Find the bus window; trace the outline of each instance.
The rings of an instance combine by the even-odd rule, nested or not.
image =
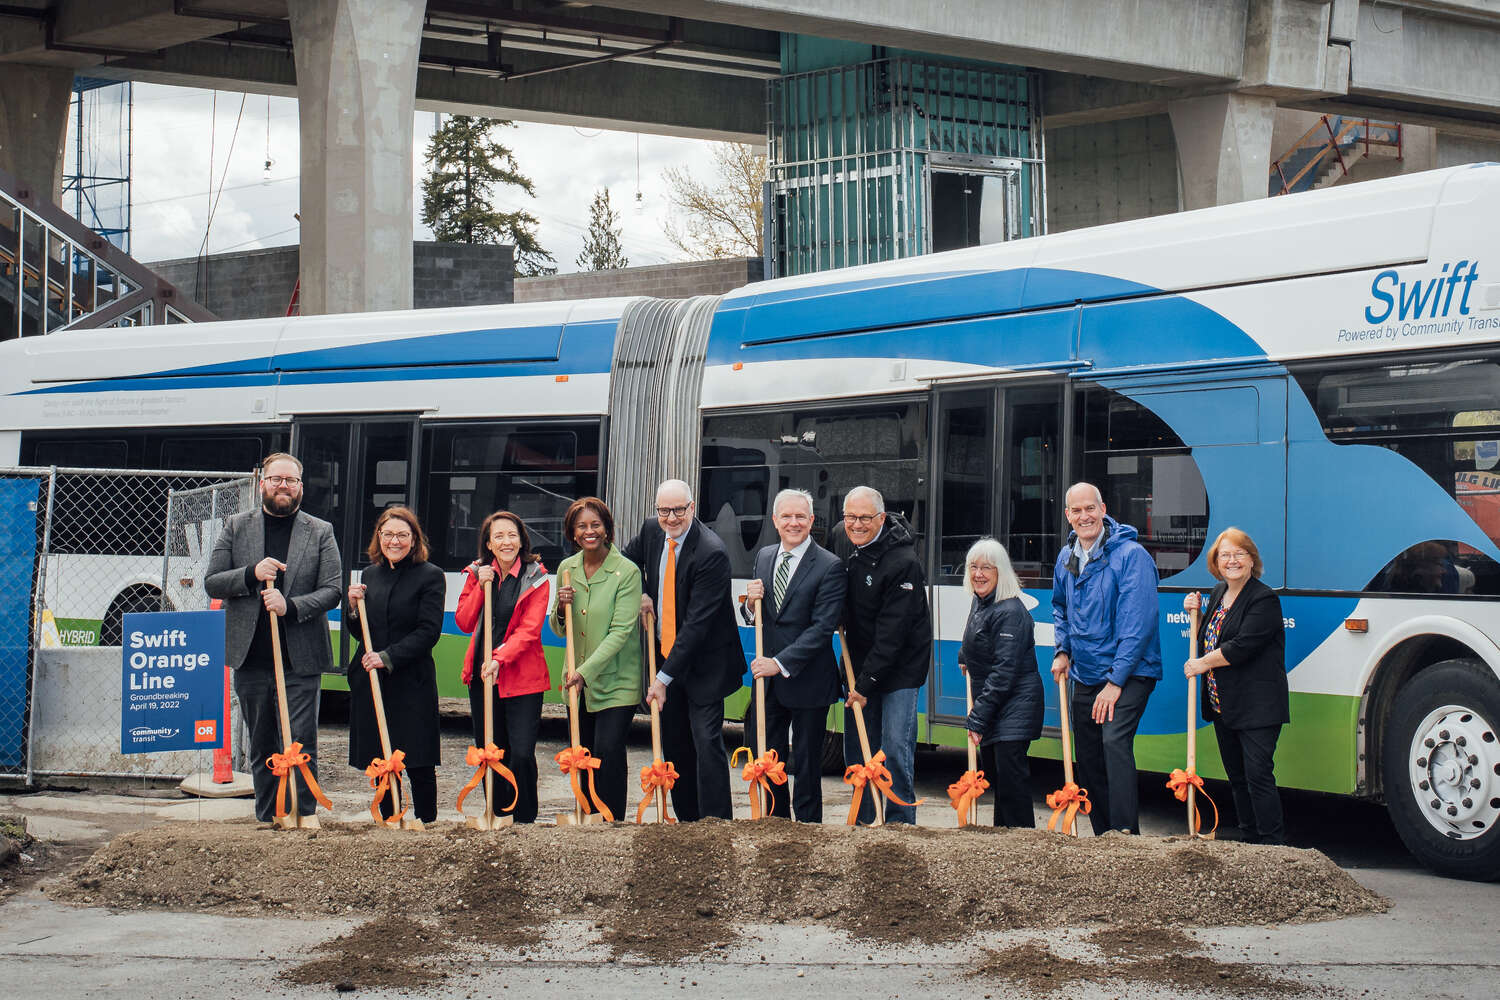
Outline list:
[[[1097,485],[1103,493],[1109,516],[1138,530],[1139,542],[1151,553],[1163,579],[1188,567],[1206,543],[1208,512],[1206,489],[1190,451],[1165,422],[1136,401],[1110,390],[1095,386],[1076,395],[1076,422],[1083,440],[1082,479]]]
[[[995,463],[993,451],[995,421],[992,390],[945,393],[940,397],[938,422],[939,478],[938,564],[934,573],[936,581],[961,582],[967,552],[975,541],[994,532],[993,504]]]
[[[107,469],[130,469],[128,441],[114,437],[112,439],[98,439],[36,440],[29,464],[37,466],[48,466]]]
[[[478,557],[478,529],[488,514],[501,509],[511,510],[525,521],[534,547],[546,565],[553,568],[571,549],[563,537],[562,520],[568,506],[576,498],[598,493],[599,427],[589,424],[543,427],[520,426],[513,424],[429,425],[424,431],[421,512],[430,542],[432,560],[446,570],[455,572]]]
[[[259,437],[208,437],[184,436],[163,438],[160,443],[160,468],[172,470],[205,471],[235,471],[250,472],[258,467],[262,458],[275,449],[266,447]]]
[[[925,531],[926,403],[884,401],[874,404],[743,414],[717,414],[704,419],[698,514],[725,542],[735,577],[751,576],[755,552],[778,538],[767,514],[776,493],[785,488],[806,489],[814,498],[814,539],[829,547],[832,527],[841,520],[843,496],[855,485],[869,485],[883,493],[887,508],[908,516],[919,538]]]
[[[1060,532],[1062,499],[1060,479],[1061,389],[1057,386],[1031,389],[1010,388],[1005,391],[1006,430],[1003,454],[1006,512],[1005,544],[1018,578],[1025,587],[1051,587],[1053,563],[1061,546]]]
[[[1375,445],[1394,451],[1418,467],[1450,494],[1489,538],[1500,545],[1500,408],[1500,365],[1490,359],[1446,362],[1425,362],[1304,371],[1297,380],[1312,403],[1325,433],[1333,442]],[[1432,538],[1403,551],[1367,584],[1365,592],[1500,595],[1500,565],[1472,547],[1450,540]]]

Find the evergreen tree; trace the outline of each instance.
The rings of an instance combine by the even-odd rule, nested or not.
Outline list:
[[[592,271],[629,267],[629,262],[623,252],[620,240],[619,215],[611,208],[608,188],[595,193],[590,208],[590,220],[582,248],[576,262],[581,270]]]
[[[431,170],[423,182],[422,221],[432,229],[436,241],[478,244],[512,243],[515,248],[515,270],[520,277],[555,273],[554,258],[537,241],[538,218],[523,209],[505,213],[495,208],[492,199],[496,184],[513,185],[535,198],[533,182],[521,172],[513,152],[493,138],[494,128],[514,126],[512,121],[465,116],[451,116],[433,133],[425,154]]]

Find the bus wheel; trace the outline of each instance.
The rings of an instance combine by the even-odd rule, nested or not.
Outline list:
[[[838,732],[830,731],[825,731],[821,762],[822,773],[829,775],[842,774],[845,768],[845,760],[843,734]]]
[[[121,646],[123,641],[123,617],[124,613],[158,612],[164,610],[161,590],[145,585],[134,585],[121,592],[111,603],[101,625],[100,646]]]
[[[1385,732],[1383,771],[1388,810],[1402,840],[1417,859],[1441,875],[1485,881],[1500,879],[1500,682],[1486,665],[1472,658],[1441,662],[1417,674],[1400,689]]]

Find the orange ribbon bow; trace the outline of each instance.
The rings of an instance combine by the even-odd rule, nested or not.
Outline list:
[[[332,804],[323,793],[308,766],[311,759],[309,754],[302,752],[302,743],[293,741],[284,753],[270,755],[267,760],[267,766],[279,780],[275,816],[279,818],[287,814],[286,793],[289,776],[294,768],[300,771],[316,801],[326,809],[331,810]]]
[[[977,801],[990,786],[982,770],[965,771],[958,781],[948,786],[948,792],[952,806],[956,811],[960,828],[968,824],[971,806]]]
[[[748,761],[742,772],[742,777],[749,786],[750,796],[751,820],[762,819],[760,796],[753,793],[757,785],[763,790],[766,797],[765,815],[769,815],[774,807],[774,794],[770,784],[785,785],[788,780],[785,769],[785,763],[779,760],[776,750],[768,750],[758,758],[751,759],[751,748],[742,746],[736,749],[731,758],[731,766],[735,766],[740,753],[744,753]]]
[[[847,821],[848,825],[856,825],[859,808],[866,783],[874,784],[877,790],[891,801],[901,805],[914,806],[922,804],[925,800],[920,798],[914,803],[908,803],[896,796],[892,790],[893,774],[884,766],[886,756],[883,750],[876,752],[867,764],[847,766],[843,781],[853,787],[853,796]]]
[[[466,764],[477,769],[467,784],[462,788],[457,801],[457,808],[462,814],[464,801],[468,794],[480,785],[487,770],[491,770],[510,783],[515,793],[511,804],[503,808],[502,812],[513,811],[518,801],[519,791],[513,772],[502,763],[504,751],[491,742],[485,747],[470,746],[466,753]]]
[[[573,746],[560,751],[554,758],[562,772],[569,775],[573,792],[579,805],[586,814],[595,810],[590,807],[590,799],[606,822],[613,822],[614,818],[611,812],[598,796],[595,787],[595,771],[601,766],[602,761],[592,756],[587,747]],[[579,778],[579,771],[587,772],[588,779],[588,798],[583,795]]]
[[[1209,801],[1214,811],[1213,825],[1208,833],[1201,835],[1208,839],[1213,839],[1219,820],[1216,804],[1204,787],[1203,779],[1192,770],[1173,769],[1165,786],[1171,790],[1178,801],[1186,801],[1190,785]],[[1194,805],[1192,816],[1195,836],[1201,829],[1201,811]]]
[[[399,788],[399,775],[405,769],[404,760],[404,750],[395,750],[389,759],[374,758],[364,771],[370,780],[370,787],[376,791],[369,811],[376,822],[391,825],[398,825],[409,809],[409,805],[388,820],[381,817],[379,807],[386,795],[391,792],[393,783]]]
[[[655,798],[657,790],[664,792],[671,790],[680,776],[671,762],[656,760],[653,764],[642,768],[640,774],[640,781],[643,797],[638,807],[637,824],[643,824],[645,812]],[[665,817],[667,823],[675,823],[677,819],[670,817]]]
[[[1076,815],[1080,810],[1086,815],[1092,812],[1087,790],[1072,782],[1068,782],[1059,790],[1046,796],[1045,802],[1053,811],[1047,830],[1076,835]]]

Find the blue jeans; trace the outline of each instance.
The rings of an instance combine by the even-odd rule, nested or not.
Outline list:
[[[914,802],[914,760],[917,731],[918,687],[871,695],[863,711],[873,753],[883,750],[886,756],[885,764],[892,774],[892,792],[905,802]],[[862,753],[852,710],[845,707],[845,765],[863,764]],[[916,824],[915,806],[904,806],[885,800],[885,822]],[[880,793],[872,786],[866,786],[857,820],[863,825],[874,821],[873,797]]]

